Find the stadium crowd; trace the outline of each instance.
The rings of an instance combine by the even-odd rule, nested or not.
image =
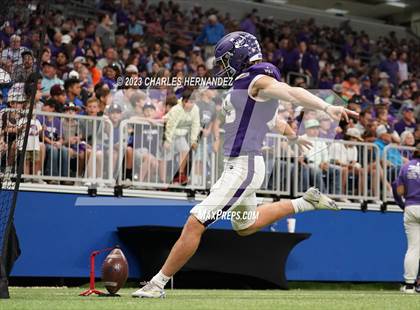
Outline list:
[[[227,13],[212,9],[204,12],[199,5],[184,12],[176,2],[170,1],[152,5],[144,0],[137,5],[129,1],[101,1],[98,18],[80,19],[65,16],[64,12],[52,11],[45,17],[34,11],[26,24],[19,15],[4,22],[0,29],[2,90],[2,110],[0,148],[3,170],[12,166],[10,153],[19,153],[22,144],[16,142],[20,134],[18,118],[14,112],[4,112],[6,108],[22,109],[29,100],[24,86],[30,83],[38,82],[35,110],[39,113],[32,121],[26,157],[25,174],[68,177],[96,177],[104,177],[102,168],[110,151],[114,153],[113,166],[118,166],[117,145],[123,141],[118,127],[122,119],[147,122],[137,129],[134,125],[129,131],[124,150],[124,178],[146,180],[153,171],[157,171],[159,181],[168,182],[167,170],[162,164],[167,156],[178,154],[177,173],[171,176],[171,181],[183,184],[188,182],[189,149],[193,149],[198,154],[197,161],[203,161],[203,152],[219,151],[221,138],[219,129],[223,122],[222,99],[215,90],[200,90],[193,92],[189,89],[167,86],[150,88],[134,83],[121,83],[120,77],[133,78],[127,81],[136,81],[141,77],[211,77],[214,71],[212,54],[215,43],[227,33],[239,30],[246,31],[259,37],[265,60],[279,67],[283,79],[295,86],[324,90],[332,89],[337,97],[348,103],[349,108],[360,113],[360,118],[334,124],[327,116],[308,110],[302,111],[285,102],[280,103],[277,117],[307,139],[321,138],[340,139],[357,142],[373,142],[378,148],[381,156],[386,145],[394,143],[404,146],[414,146],[420,139],[420,41],[412,39],[397,38],[393,32],[373,39],[366,33],[353,31],[347,22],[338,27],[318,25],[312,20],[283,21],[273,17],[261,17],[256,9],[240,20],[236,20]],[[307,166],[312,180],[321,187],[323,173],[327,172],[344,188],[351,171],[359,176],[365,172],[356,165],[359,156],[353,148],[338,144],[327,149],[319,141],[303,152],[300,163]],[[410,156],[410,152],[401,153],[396,150],[387,154],[391,166],[400,167]],[[113,129],[114,150],[107,150],[105,141],[111,137],[109,128]],[[47,35],[42,51],[40,41],[41,29],[46,22]],[[169,155],[159,154],[159,139],[165,140],[162,147]],[[208,138],[209,148],[199,141],[204,136]],[[194,173],[201,174],[203,165],[198,165]],[[90,116],[85,118],[74,119],[75,115]],[[34,73],[39,64],[41,75]],[[59,112],[63,117],[47,115]],[[144,167],[138,171],[132,171],[139,165]],[[341,190],[339,186],[333,190],[338,194]],[[43,182],[41,176],[35,181]],[[39,53],[41,61],[36,63]]]

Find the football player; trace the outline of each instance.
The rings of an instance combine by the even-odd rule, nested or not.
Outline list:
[[[301,87],[292,87],[280,81],[280,71],[270,63],[262,62],[262,52],[257,39],[251,34],[244,32],[233,32],[222,38],[215,47],[216,64],[221,68],[219,75],[230,77],[234,79],[233,85],[224,101],[225,125],[224,153],[227,159],[225,169],[220,178],[212,188],[208,197],[192,209],[180,237],[173,247],[161,270],[144,286],[132,294],[133,297],[159,298],[164,296],[164,286],[175,273],[180,270],[197,250],[202,235],[208,226],[216,221],[222,212],[231,211],[246,213],[255,212],[258,216],[250,217],[232,218],[233,229],[242,237],[256,232],[262,228],[286,216],[301,212],[321,209],[338,210],[336,203],[315,188],[311,188],[300,198],[260,205],[257,209],[256,191],[262,185],[265,175],[265,166],[261,150],[263,140],[270,129],[268,125],[276,114],[279,99],[310,109],[324,111],[334,119],[339,120],[343,117],[348,121],[348,116],[357,116],[358,114],[341,106],[332,106]]]

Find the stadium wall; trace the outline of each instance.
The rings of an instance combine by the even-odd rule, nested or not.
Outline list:
[[[19,196],[15,220],[23,254],[16,263],[12,276],[23,277],[89,277],[89,256],[91,251],[120,244],[125,252],[130,265],[130,277],[137,278],[141,271],[136,264],[132,253],[121,244],[116,234],[117,226],[157,225],[182,226],[188,215],[188,211],[194,203],[186,200],[143,198],[90,197],[80,194],[37,192],[22,191]],[[390,212],[384,213],[372,211],[364,213],[356,210],[344,210],[340,212],[330,212],[324,211],[297,215],[297,231],[313,233],[311,238],[297,246],[290,255],[287,265],[287,276],[289,280],[324,281],[402,281],[403,259],[405,248],[405,238],[402,225],[402,214],[398,212]],[[230,228],[230,223],[226,221],[219,221],[212,228]],[[106,254],[97,257],[96,274],[100,277],[100,266]],[[286,221],[280,221],[277,226],[280,231],[286,231]]]
[[[352,29],[358,31],[365,31],[371,38],[376,39],[380,36],[386,35],[393,30],[398,38],[403,38],[411,36],[404,27],[386,24],[381,20],[348,15],[344,16],[337,16],[320,10],[307,7],[284,4],[284,5],[268,3],[260,3],[252,1],[236,0],[215,0],[211,1],[203,0],[177,0],[176,2],[180,4],[183,9],[189,9],[195,5],[199,5],[204,11],[211,8],[216,8],[222,12],[226,12],[228,7],[232,17],[241,20],[254,9],[258,9],[259,16],[264,17],[273,16],[277,19],[288,21],[298,19],[308,19],[313,18],[318,25],[326,25],[334,27],[338,27],[342,23],[349,20]],[[149,3],[157,4],[161,0],[150,0]]]

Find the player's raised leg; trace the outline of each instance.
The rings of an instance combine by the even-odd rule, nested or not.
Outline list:
[[[278,220],[292,214],[308,211],[319,210],[339,210],[339,208],[334,201],[322,193],[316,188],[312,187],[306,191],[304,195],[300,198],[289,200],[285,200],[261,205],[256,210],[258,215],[254,223],[245,229],[237,230],[237,233],[242,236],[253,234],[262,228],[273,223]]]

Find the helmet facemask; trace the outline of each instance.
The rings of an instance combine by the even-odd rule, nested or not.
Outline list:
[[[221,77],[235,77],[237,70],[230,65],[230,60],[233,55],[234,54],[228,51],[221,56],[215,59],[215,68],[220,68],[220,70],[215,73],[216,76]]]

